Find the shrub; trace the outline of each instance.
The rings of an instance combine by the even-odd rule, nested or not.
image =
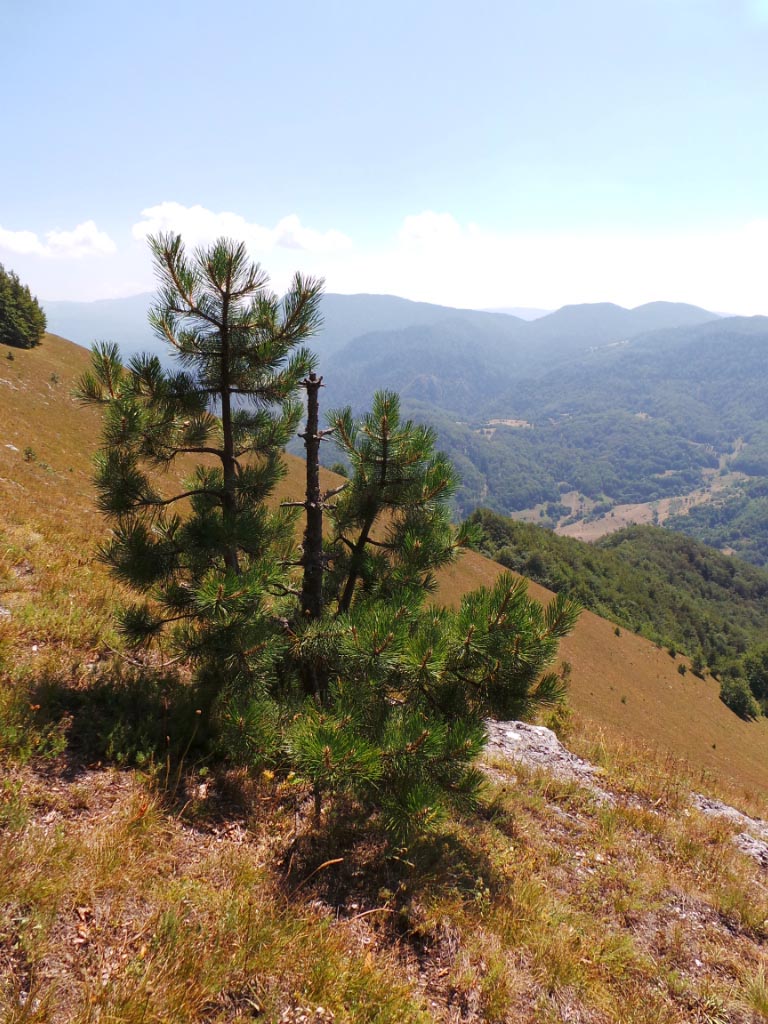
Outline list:
[[[721,685],[720,698],[733,712],[743,719],[748,720],[755,720],[760,715],[760,708],[752,693],[746,680],[740,677],[724,679]]]

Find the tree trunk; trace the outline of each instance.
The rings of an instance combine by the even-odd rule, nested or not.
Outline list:
[[[308,619],[320,618],[323,608],[323,574],[324,570],[323,547],[323,507],[320,489],[319,451],[321,439],[319,431],[319,391],[323,380],[312,373],[301,383],[307,392],[307,416],[306,431],[301,436],[305,441],[306,474],[306,494],[305,498],[306,518],[302,555],[303,581],[301,596],[301,614]]]
[[[227,533],[233,529],[237,515],[236,504],[236,470],[232,418],[230,380],[230,356],[228,323],[229,301],[226,295],[223,302],[222,320],[220,329],[221,349],[221,416],[223,440],[223,455],[222,459],[223,481],[222,511],[224,528]],[[227,544],[224,551],[224,561],[227,568],[240,575],[240,568],[236,544]]]
[[[305,433],[299,435],[304,439],[306,465],[305,528],[301,563],[303,567],[303,579],[300,600],[302,618],[309,620],[319,619],[323,611],[323,581],[324,567],[323,544],[323,505],[320,487],[319,452],[322,436],[319,430],[319,388],[323,386],[322,379],[313,372],[301,383],[307,393],[307,420]],[[315,697],[320,704],[325,704],[327,697],[327,677],[322,667],[309,663],[303,669],[303,681],[305,692]]]

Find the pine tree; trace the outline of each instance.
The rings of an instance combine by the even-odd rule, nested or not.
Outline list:
[[[466,529],[456,531],[450,523],[450,499],[457,482],[453,467],[435,448],[434,430],[401,419],[398,396],[384,391],[375,396],[371,413],[357,423],[348,409],[330,413],[331,432],[352,468],[349,482],[328,512],[331,523],[323,612],[298,623],[291,657],[324,681],[319,698],[308,703],[286,732],[291,765],[313,784],[318,808],[322,795],[347,792],[380,811],[388,831],[400,841],[436,826],[451,805],[469,806],[476,797],[481,777],[473,764],[485,741],[484,717],[527,717],[540,707],[558,703],[565,693],[562,679],[547,670],[555,658],[559,639],[572,628],[579,610],[574,603],[558,596],[546,609],[528,598],[526,582],[503,574],[494,587],[468,594],[455,612],[429,604],[437,570],[451,562],[468,538]]]
[[[250,765],[289,772],[312,788],[318,815],[325,801],[346,793],[379,818],[399,842],[434,828],[451,806],[468,807],[476,797],[481,777],[473,764],[485,741],[485,716],[522,716],[562,698],[563,681],[549,671],[560,639],[573,625],[578,609],[560,597],[546,609],[528,598],[524,581],[504,575],[494,587],[465,596],[456,612],[430,604],[438,570],[454,560],[468,533],[451,525],[450,500],[458,479],[448,460],[435,450],[435,431],[402,418],[396,394],[377,393],[370,413],[357,422],[348,409],[331,413],[329,431],[320,431],[317,400],[322,381],[314,375],[312,356],[297,344],[318,328],[320,284],[297,277],[282,302],[269,292],[264,272],[249,263],[243,246],[223,240],[188,257],[178,236],[150,240],[161,287],[150,321],[176,354],[182,369],[165,371],[156,357],[138,356],[123,368],[115,345],[100,345],[78,389],[83,400],[104,406],[104,438],[97,464],[98,503],[114,529],[100,553],[117,577],[144,597],[122,613],[121,626],[131,643],[147,643],[168,632],[180,655],[197,667],[197,681],[209,684],[223,750]],[[307,490],[303,499],[271,511],[265,502],[283,471],[281,452],[300,419],[299,388],[307,390]],[[318,448],[324,433],[332,434],[352,470],[343,487],[322,495],[319,488]],[[165,493],[162,472],[183,457],[194,465],[185,488]],[[296,507],[306,512],[302,557],[295,559]],[[324,545],[323,510],[330,518]]]
[[[435,587],[435,571],[452,560],[457,549],[463,545],[466,526],[457,534],[451,525],[450,500],[459,480],[447,457],[435,451],[436,433],[432,428],[401,420],[399,396],[386,391],[375,394],[372,411],[356,423],[349,408],[331,412],[328,419],[335,442],[351,465],[351,480],[333,510],[334,577],[338,612],[347,612],[357,588],[390,600],[396,593],[429,592]]]
[[[113,523],[112,538],[101,548],[101,556],[119,579],[144,595],[144,601],[123,611],[120,625],[131,643],[146,643],[169,630],[177,650],[213,678],[214,688],[249,686],[261,692],[281,651],[282,638],[273,621],[273,596],[288,592],[286,564],[293,546],[293,515],[285,510],[269,511],[264,502],[284,472],[282,450],[299,423],[302,405],[295,399],[300,382],[312,370],[313,356],[298,344],[318,328],[321,282],[296,276],[282,301],[269,291],[267,274],[248,260],[245,245],[223,240],[188,256],[179,236],[161,236],[149,240],[161,289],[149,317],[155,332],[169,344],[181,368],[166,372],[156,356],[135,356],[124,369],[116,345],[104,344],[95,349],[92,370],[79,381],[80,398],[105,407],[104,443],[97,462],[98,507]],[[163,471],[183,457],[196,463],[184,488],[167,495],[159,487]]]
[[[23,284],[13,271],[6,271],[0,263],[0,343],[21,348],[32,348],[39,344],[45,332],[47,324],[45,314],[37,299],[32,296],[29,287]]]

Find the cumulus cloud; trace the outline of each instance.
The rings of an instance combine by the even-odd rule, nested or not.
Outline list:
[[[99,229],[92,219],[78,225],[71,231],[52,230],[46,233],[43,240],[34,232],[25,230],[13,231],[0,227],[0,250],[4,250],[20,255],[32,255],[47,258],[75,259],[87,256],[106,255],[116,252],[117,247],[109,235]]]
[[[284,217],[272,228],[249,222],[241,215],[231,212],[214,212],[200,205],[188,206],[175,202],[165,202],[142,210],[142,220],[133,225],[133,237],[141,240],[148,235],[166,231],[180,232],[187,244],[196,245],[209,243],[222,236],[234,238],[244,242],[253,252],[269,252],[277,247],[317,253],[333,253],[352,248],[352,241],[341,232],[334,230],[319,232],[303,225],[295,213]]]
[[[399,234],[399,241],[405,246],[411,248],[423,248],[452,246],[462,242],[465,237],[465,232],[455,218],[449,213],[439,213],[429,210],[416,215],[410,215],[405,218]]]

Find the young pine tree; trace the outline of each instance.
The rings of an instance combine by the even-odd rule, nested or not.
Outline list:
[[[457,482],[452,465],[436,450],[433,430],[401,419],[398,396],[385,392],[376,395],[371,413],[357,423],[347,408],[329,416],[334,438],[351,466],[350,481],[328,513],[332,525],[324,556],[327,563],[322,613],[297,622],[291,655],[294,663],[323,681],[318,693],[293,720],[285,738],[292,765],[313,785],[318,806],[322,795],[347,792],[382,814],[387,830],[400,841],[436,826],[451,805],[467,806],[475,799],[481,777],[473,765],[485,742],[484,717],[528,717],[540,707],[558,702],[563,697],[563,681],[547,670],[555,658],[558,642],[573,626],[578,612],[574,604],[559,596],[546,609],[528,598],[524,581],[503,574],[494,587],[467,595],[456,612],[429,604],[437,570],[452,561],[467,537],[450,524],[450,499]]]
[[[318,812],[324,799],[349,793],[400,841],[434,827],[451,805],[470,805],[481,779],[473,764],[485,741],[485,716],[523,716],[562,697],[562,682],[548,670],[560,639],[575,622],[576,607],[559,597],[546,610],[527,597],[524,583],[504,575],[493,588],[469,594],[456,612],[429,604],[437,571],[453,559],[466,537],[450,525],[449,506],[457,478],[446,458],[435,451],[435,432],[401,418],[397,395],[378,394],[370,414],[357,423],[347,409],[331,414],[331,430],[353,472],[330,512],[330,530],[323,550],[322,506],[316,460],[320,434],[311,396],[320,390],[308,352],[297,345],[318,327],[319,283],[297,278],[282,302],[267,291],[265,274],[248,262],[243,246],[223,240],[188,257],[178,236],[151,240],[161,290],[150,320],[178,357],[182,368],[166,372],[156,357],[138,356],[124,369],[112,344],[96,348],[92,371],[80,381],[80,397],[105,409],[104,441],[97,467],[98,502],[114,529],[101,555],[119,578],[143,596],[122,614],[122,628],[133,643],[146,643],[170,631],[172,641],[219,697],[218,716],[225,751],[253,765],[294,772],[312,788]],[[300,408],[293,397],[302,385],[310,397],[308,492],[302,503],[308,515],[303,557],[296,562],[294,510],[270,510],[265,502],[283,471],[281,450],[298,424]],[[159,484],[164,470],[182,458],[192,467],[187,485],[168,494]],[[305,570],[302,589],[289,566]]]
[[[155,332],[169,344],[179,368],[167,371],[156,356],[139,355],[123,368],[116,345],[104,344],[95,348],[92,369],[78,383],[81,399],[105,407],[103,445],[97,463],[98,508],[112,521],[112,535],[100,554],[119,579],[143,595],[143,600],[122,612],[121,627],[131,643],[146,643],[168,630],[179,653],[198,665],[216,689],[245,687],[262,691],[281,649],[281,631],[274,625],[273,595],[285,593],[288,581],[284,564],[293,546],[293,516],[285,510],[269,511],[264,502],[284,472],[281,452],[298,425],[302,406],[295,400],[299,383],[312,368],[313,356],[299,344],[318,329],[321,282],[296,276],[282,301],[269,291],[267,274],[248,260],[245,246],[225,239],[187,255],[180,236],[162,235],[150,240],[160,288],[150,319]],[[167,494],[159,485],[163,471],[182,458],[191,466],[186,486]]]

